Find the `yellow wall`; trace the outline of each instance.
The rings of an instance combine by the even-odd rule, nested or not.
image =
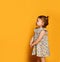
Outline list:
[[[29,42],[31,37],[33,34],[33,30],[35,26],[37,16],[42,14],[44,15],[48,15],[50,16],[49,23],[49,27],[48,25],[47,29],[49,33],[49,41],[50,53],[51,53],[50,57],[47,57],[46,60],[48,62],[60,62],[60,48],[59,50],[60,46],[60,36],[59,38],[60,34],[60,1],[58,0],[1,0],[0,3],[0,62],[32,62],[29,60],[33,59],[31,57],[31,50],[29,46]]]

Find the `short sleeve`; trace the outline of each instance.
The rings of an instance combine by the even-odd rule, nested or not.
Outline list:
[[[40,31],[45,30],[43,31],[47,32],[47,30],[48,29],[44,28]]]
[[[45,31],[45,33],[48,33],[46,28],[42,28],[40,32],[39,35],[41,32],[41,31]]]

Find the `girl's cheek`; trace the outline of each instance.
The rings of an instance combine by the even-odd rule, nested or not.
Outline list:
[[[37,22],[37,25],[41,25],[41,22]]]

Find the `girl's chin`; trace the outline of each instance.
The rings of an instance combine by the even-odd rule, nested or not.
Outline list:
[[[36,24],[36,26],[40,26],[38,25]]]
[[[40,27],[40,26],[36,24],[36,26]]]
[[[36,24],[36,26],[40,26],[38,25]]]
[[[41,27],[37,25],[36,27]]]

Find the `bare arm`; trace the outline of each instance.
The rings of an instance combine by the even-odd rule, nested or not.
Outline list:
[[[35,34],[35,31],[34,34],[33,33],[32,37],[30,41],[30,45],[33,41],[33,38]]]
[[[30,45],[33,41],[33,35],[30,41]]]
[[[41,34],[40,32],[39,36],[35,42],[34,40],[34,43],[32,45],[33,47],[36,43],[37,45],[40,40],[41,40],[45,33],[44,29],[42,32],[41,30]]]

